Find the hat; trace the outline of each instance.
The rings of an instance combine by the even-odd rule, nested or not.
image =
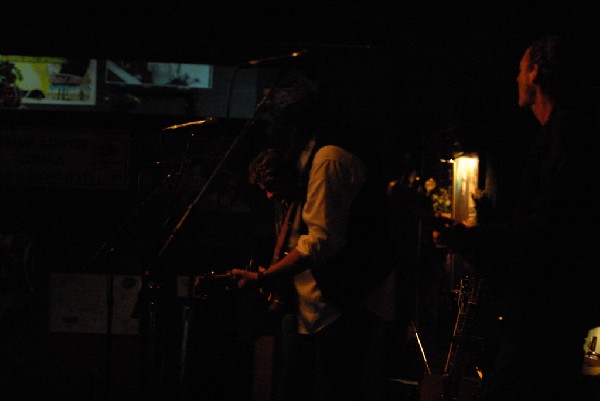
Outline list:
[[[317,110],[318,91],[316,83],[307,79],[293,81],[285,85],[273,89],[268,98],[264,108],[263,113],[275,121],[288,124],[293,123],[297,123],[306,119]]]

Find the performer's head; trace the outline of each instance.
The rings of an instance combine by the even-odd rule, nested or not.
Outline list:
[[[535,41],[526,49],[520,63],[520,70],[517,79],[519,90],[519,107],[529,107],[539,100],[540,94],[555,102],[571,103],[580,99],[585,93],[585,87],[591,85],[586,80],[586,72],[585,59],[578,55],[575,43],[558,36],[548,36]]]
[[[312,137],[317,126],[322,120],[322,114],[319,102],[317,83],[304,77],[297,77],[287,81],[274,89],[264,107],[263,115],[268,124],[268,131],[273,147],[292,154],[302,149]]]
[[[297,192],[298,177],[294,164],[279,151],[270,148],[262,151],[249,165],[249,180],[250,184],[257,185],[266,192],[268,198],[277,200],[285,205],[295,199]]]

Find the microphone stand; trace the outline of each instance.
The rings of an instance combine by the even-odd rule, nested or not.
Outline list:
[[[197,194],[187,207],[185,211],[166,239],[156,255],[157,260],[164,255],[180,230],[183,226],[194,208],[200,202],[215,179],[220,173],[225,163],[229,160],[245,138],[250,129],[256,121],[258,113],[266,103],[271,96],[273,89],[271,86],[266,92],[256,106],[251,116],[246,122],[242,129],[234,139],[225,153],[223,157],[216,166]],[[151,269],[146,269],[144,276],[147,280],[140,292],[138,302],[145,297],[149,307],[150,330],[149,334],[152,340],[156,341],[157,315],[157,307],[155,299],[148,300],[143,293],[149,289],[152,292],[161,286],[153,281],[153,275]],[[189,324],[192,317],[191,306],[185,305],[183,312],[183,327],[179,382],[180,387],[179,392],[179,398],[183,400],[184,392],[183,386],[185,376],[186,358]],[[188,297],[191,297],[192,291],[188,291]]]
[[[192,210],[203,197],[214,180],[219,174],[225,164],[230,158],[246,136],[249,130],[255,122],[259,111],[271,96],[273,89],[271,86],[263,96],[255,108],[252,115],[247,121],[241,131],[232,142],[224,155],[204,184],[196,196],[188,206],[186,210],[167,238],[158,253],[158,257],[162,256],[172,242],[175,236],[179,231],[187,219]]]
[[[105,364],[104,368],[105,382],[105,394],[107,399],[112,399],[111,391],[112,389],[112,344],[113,326],[114,304],[114,273],[106,262],[106,298],[107,310],[105,340]],[[105,241],[97,252],[88,260],[84,266],[84,271],[102,254],[107,250],[112,253],[115,249],[112,245],[115,239],[143,209],[146,204],[150,201],[167,182],[171,178],[167,175],[161,184],[157,185],[154,189],[142,202],[133,213],[128,216],[121,224],[110,238]]]
[[[150,271],[146,270],[142,279],[142,287],[138,295],[134,309],[130,315],[134,318],[142,318],[141,308],[143,303],[148,305],[147,323],[148,329],[148,340],[147,345],[150,351],[146,353],[147,359],[144,368],[148,370],[153,369],[154,374],[151,378],[143,377],[153,386],[157,386],[160,382],[160,377],[155,373],[158,373],[156,367],[158,360],[157,354],[158,334],[157,330],[158,320],[158,306],[155,298],[150,297],[150,294],[158,292],[159,285],[151,280]],[[192,132],[189,137],[177,171],[175,174],[175,184],[172,193],[172,204],[175,203],[177,190],[181,182],[184,167],[195,133]],[[161,226],[159,232],[163,230],[168,224],[171,218],[169,214]],[[155,398],[161,393],[156,389],[152,389],[157,391],[151,391],[152,397]],[[190,126],[199,124],[183,124],[178,127]]]

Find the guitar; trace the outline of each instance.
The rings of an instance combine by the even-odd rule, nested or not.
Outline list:
[[[470,377],[466,375],[474,356],[474,347],[479,339],[473,336],[473,322],[476,318],[479,299],[483,283],[481,279],[466,277],[461,280],[458,292],[458,311],[451,343],[443,373],[439,374],[433,374],[429,372],[423,378],[420,384],[420,394],[419,401],[477,401],[481,380],[479,370],[476,377]]]
[[[195,277],[194,286],[194,297],[202,299],[208,299],[215,290],[220,291],[231,291],[236,289],[239,278],[230,270],[223,273],[216,273],[213,271]],[[286,293],[283,289],[287,287],[282,283],[274,283],[270,285],[264,285],[257,288],[257,291],[260,296],[268,305],[267,310],[270,312],[279,312],[283,310],[283,306],[287,303]],[[248,271],[255,272],[258,270],[252,258],[244,269]],[[274,259],[273,264],[278,260]]]
[[[231,290],[231,285],[234,284],[237,278],[229,271],[219,274],[212,271],[211,272],[195,277],[193,292],[194,297],[205,300],[209,298],[212,291],[217,287],[221,290]]]
[[[475,380],[470,387],[465,380],[465,374],[473,357],[474,351],[474,347],[478,339],[473,336],[473,322],[476,317],[479,300],[482,287],[482,280],[469,277],[465,277],[460,281],[459,297],[458,301],[459,307],[453,333],[453,336],[444,371],[445,378],[442,399],[467,401],[476,400],[476,396],[478,391],[479,383]]]
[[[290,294],[292,294],[292,286],[291,279],[277,282],[267,286],[259,287],[259,292],[265,297],[269,305],[268,311],[272,312],[283,312],[289,300],[291,300]],[[287,243],[295,217],[300,206],[300,202],[296,200],[290,203],[287,207],[277,239],[270,265],[274,265],[288,253],[285,250]],[[202,289],[202,283],[213,283],[218,280],[224,281],[228,283],[238,279],[230,271],[223,274],[216,274],[212,272],[206,275],[198,277],[195,282],[195,289]],[[254,266],[252,258],[246,268],[249,271],[257,272],[259,268]]]

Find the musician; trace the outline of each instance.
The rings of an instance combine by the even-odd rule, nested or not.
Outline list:
[[[597,317],[597,298],[587,282],[593,275],[594,248],[598,245],[598,208],[590,202],[590,183],[595,182],[599,167],[597,154],[599,129],[587,107],[592,104],[585,94],[591,83],[585,80],[589,58],[575,53],[576,46],[559,37],[545,37],[527,47],[521,59],[518,77],[518,106],[531,111],[541,127],[529,154],[514,218],[468,228],[458,225],[439,239],[474,263],[480,274],[505,278],[506,303],[502,313],[504,332],[492,369],[484,373],[480,400],[574,400],[583,393],[580,382],[583,357],[583,342],[588,330],[600,323]]]
[[[392,257],[385,259],[391,249],[386,243],[385,220],[374,216],[384,209],[377,203],[386,200],[385,185],[379,186],[376,167],[366,153],[360,154],[350,140],[357,137],[348,128],[329,119],[319,105],[318,91],[311,81],[299,80],[276,91],[269,105],[269,119],[274,148],[261,152],[250,167],[250,182],[259,185],[270,198],[278,200],[285,211],[280,226],[283,230],[286,218],[290,220],[290,231],[281,252],[277,251],[271,265],[256,272],[234,269],[231,273],[240,277],[239,285],[271,286],[289,281],[292,285],[291,297],[284,300],[287,312],[282,319],[284,365],[277,384],[278,389],[277,400],[373,400],[382,398],[383,382],[370,386],[365,384],[364,370],[366,353],[373,330],[382,320],[394,318],[393,274],[394,264]],[[371,376],[381,371],[371,366],[369,370]]]

